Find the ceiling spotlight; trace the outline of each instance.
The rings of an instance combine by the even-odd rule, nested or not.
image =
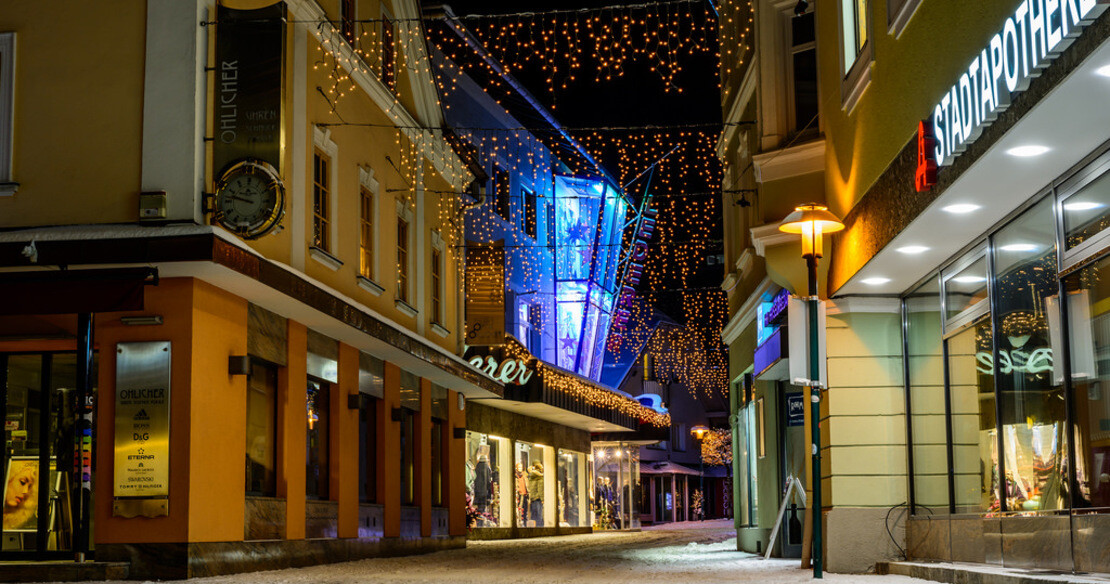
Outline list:
[[[794,8],[794,12],[795,16],[801,16],[805,14],[808,10],[808,0],[799,0]]]
[[[1041,145],[1024,145],[1022,146],[1015,147],[1006,151],[1009,155],[1024,158],[1039,156],[1049,151],[1049,148]]]
[[[955,214],[966,214],[978,210],[980,206],[973,204],[953,204],[943,208],[944,211]]]
[[[969,284],[981,283],[986,281],[986,277],[978,276],[969,275],[965,276],[959,276],[952,278],[953,281],[958,283]]]
[[[890,278],[882,277],[872,277],[861,280],[863,284],[875,286],[885,284],[891,281]]]
[[[912,245],[903,247],[897,249],[897,251],[904,254],[913,255],[919,254],[929,250],[930,248],[925,246],[915,245]]]

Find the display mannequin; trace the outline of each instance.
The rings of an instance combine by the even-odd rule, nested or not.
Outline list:
[[[493,479],[493,474],[489,462],[489,444],[481,444],[478,448],[477,459],[478,461],[475,470],[475,482],[474,503],[480,513],[484,514],[488,513],[489,504],[492,499]]]

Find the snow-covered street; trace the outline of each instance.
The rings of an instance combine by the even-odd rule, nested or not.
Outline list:
[[[794,583],[812,580],[811,571],[798,569],[798,560],[763,560],[751,554],[736,552],[731,519],[648,528],[639,533],[606,533],[521,540],[471,541],[466,548],[419,556],[376,559],[339,564],[202,579],[192,581],[246,584],[372,583],[393,584],[547,584],[579,583],[646,584],[655,582],[673,584],[748,582]],[[897,576],[826,574],[826,580],[835,583],[909,584],[923,581]]]

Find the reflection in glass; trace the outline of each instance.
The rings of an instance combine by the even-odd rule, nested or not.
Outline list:
[[[1010,511],[1058,510],[1067,507],[1065,483],[1065,397],[1062,378],[1055,382],[1052,377],[1054,353],[1050,341],[1049,323],[1058,322],[1055,239],[1051,199],[1045,199],[998,233],[994,238],[996,291],[995,309],[1001,331],[994,373],[997,377],[1003,439],[1006,509]]]
[[[989,318],[982,318],[946,341],[947,345],[950,386],[951,414],[955,509],[957,513],[971,513],[994,512],[999,510],[994,384],[992,367],[983,365],[982,358],[991,354],[991,328]]]
[[[306,483],[306,494],[308,498],[326,500],[329,496],[328,438],[329,434],[329,383],[309,379],[308,383],[306,404],[307,408],[306,457],[307,466]]]
[[[1110,508],[1110,421],[1110,364],[1110,264],[1110,258],[1102,260],[1066,278],[1067,308],[1071,337],[1070,341],[1073,396],[1076,412],[1074,435],[1077,459],[1076,466],[1076,487],[1072,502],[1075,508]]]
[[[248,383],[246,433],[246,491],[251,494],[266,496],[276,496],[276,416],[277,372],[275,367],[254,360],[251,365],[251,372]]]
[[[587,525],[586,503],[588,499],[586,475],[585,454],[566,450],[560,450],[558,460],[558,491],[560,515],[560,526],[577,527]]]
[[[952,318],[964,311],[987,299],[987,274],[986,259],[984,255],[952,276],[945,274],[945,294],[947,317]]]
[[[1062,211],[1065,234],[1065,249],[1072,249],[1103,230],[1110,224],[1110,173],[1106,173],[1082,188],[1076,193],[1065,199],[1062,205]]]

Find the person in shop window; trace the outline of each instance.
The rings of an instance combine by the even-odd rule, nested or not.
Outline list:
[[[529,469],[527,475],[527,489],[530,507],[529,512],[534,527],[544,527],[543,509],[544,491],[544,469],[542,463],[536,461]]]
[[[524,468],[523,463],[517,462],[515,466],[516,499],[517,515],[522,525],[526,525],[528,518],[528,510],[529,504],[527,490],[527,477]]]
[[[4,494],[3,517],[2,525],[4,530],[15,530],[24,531],[36,529],[39,480],[39,472],[36,460],[13,460],[9,467],[9,475]]]

